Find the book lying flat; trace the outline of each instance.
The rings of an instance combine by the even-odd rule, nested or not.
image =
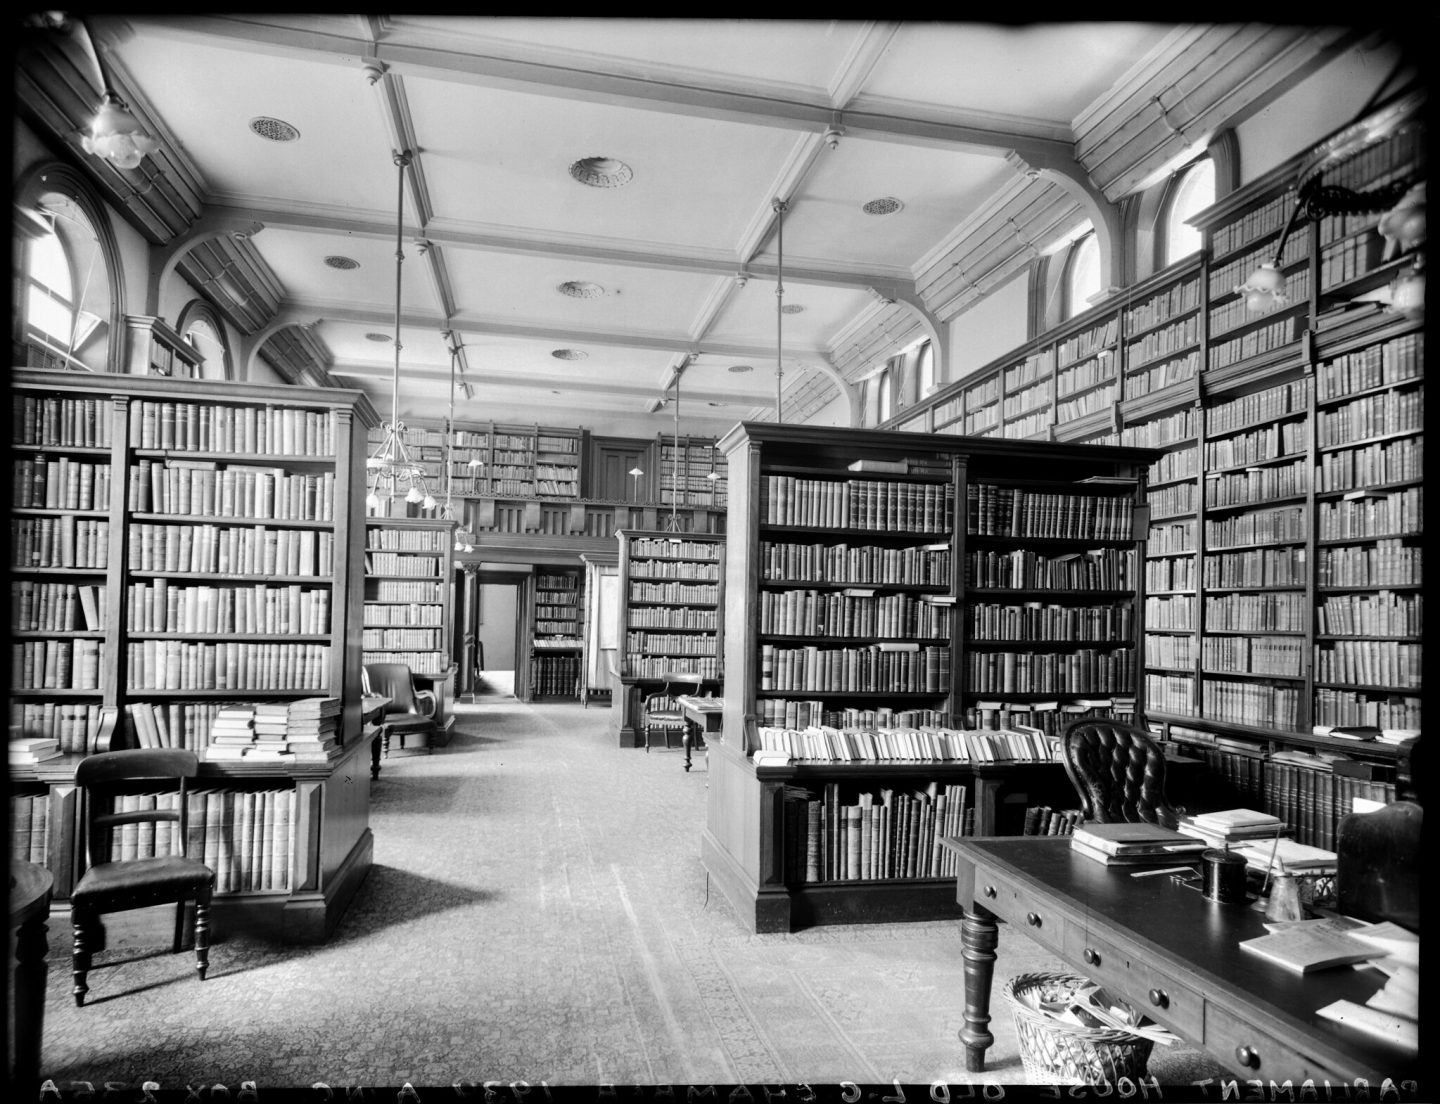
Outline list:
[[[1244,858],[1250,868],[1262,871],[1269,869],[1282,873],[1295,873],[1333,869],[1337,862],[1337,854],[1333,851],[1296,842],[1286,838],[1241,844],[1233,849]]]
[[[1162,866],[1192,862],[1198,858],[1199,850],[1177,852],[1166,850],[1148,852],[1112,854],[1090,846],[1072,834],[1070,851],[1111,867],[1129,867]]]
[[[1089,847],[1110,855],[1135,854],[1170,854],[1202,851],[1207,845],[1204,841],[1158,825],[1142,822],[1141,823],[1088,823],[1075,828],[1073,837]]]
[[[1243,827],[1268,826],[1277,826],[1283,823],[1281,819],[1271,814],[1243,808],[1195,814],[1189,819],[1198,827],[1222,831]]]
[[[1366,961],[1384,954],[1379,949],[1360,942],[1341,932],[1306,929],[1293,929],[1241,941],[1239,945],[1242,949],[1297,973],[1303,973]]]

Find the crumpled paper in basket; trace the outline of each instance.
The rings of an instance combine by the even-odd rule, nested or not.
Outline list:
[[[1095,1030],[1113,1029],[1128,1032],[1167,1046],[1180,1041],[1178,1036],[1149,1020],[1122,1002],[1116,1000],[1101,986],[1092,984],[1069,991],[1051,992],[1048,1000],[1043,990],[1030,990],[1019,994],[1020,1001],[1060,1022]]]

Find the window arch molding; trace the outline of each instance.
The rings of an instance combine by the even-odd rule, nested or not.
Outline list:
[[[105,280],[109,295],[107,348],[104,370],[108,372],[123,371],[126,338],[124,269],[108,209],[94,191],[85,177],[74,168],[62,162],[55,161],[36,165],[24,175],[15,190],[15,204],[21,208],[40,209],[46,195],[58,193],[72,201],[85,217],[94,233],[103,263]],[[13,313],[13,340],[17,346],[25,342],[23,310]]]
[[[197,322],[204,323],[213,331],[222,351],[222,356],[219,375],[204,374],[204,378],[235,379],[233,361],[228,336],[222,317],[212,304],[198,297],[186,305],[181,312],[177,321],[176,331],[188,339],[189,332]],[[205,362],[206,366],[211,365],[208,356]]]

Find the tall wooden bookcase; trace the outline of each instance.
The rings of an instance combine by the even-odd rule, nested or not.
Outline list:
[[[452,569],[455,522],[423,518],[369,517],[365,522],[364,627],[362,639],[362,663],[406,663],[421,684],[434,689],[437,695],[439,724],[443,739],[455,721],[450,709],[456,665],[452,655],[454,586]]]
[[[289,824],[273,836],[266,877],[254,877],[253,855],[229,854],[218,874],[217,922],[261,925],[297,942],[327,937],[368,869],[372,849],[360,711],[361,571],[365,426],[376,419],[363,393],[121,375],[16,370],[12,376],[14,487],[12,507],[12,731],[59,738],[65,754],[37,765],[11,767],[11,791],[44,817],[44,857],[56,879],[56,900],[63,904],[82,868],[73,769],[83,754],[157,740],[205,753],[213,716],[227,703],[335,697],[341,702],[340,745],[322,762],[202,761],[199,786],[222,793],[227,822],[237,829],[243,809],[267,801]]]
[[[575,700],[581,697],[583,639],[582,578],[580,569],[541,565],[533,578],[533,592],[528,685],[528,700]]]
[[[614,718],[620,747],[642,746],[641,715],[645,695],[662,687],[666,673],[677,671],[698,674],[708,682],[707,690],[718,691],[724,676],[722,668],[726,574],[726,537],[715,535],[638,530],[617,531],[621,606],[619,629],[619,698]]]
[[[1140,554],[1146,527],[1145,471],[1160,455],[1155,450],[743,423],[721,441],[730,471],[726,575],[724,739],[712,747],[703,861],[746,923],[759,932],[817,924],[955,915],[953,881],[932,869],[903,877],[808,879],[796,858],[793,798],[798,790],[827,803],[831,818],[869,792],[966,785],[977,835],[1007,828],[1001,807],[1007,788],[1046,785],[1070,792],[1059,763],[984,764],[970,759],[792,760],[780,766],[755,764],[761,725],[907,726],[982,724],[1001,712],[1046,729],[1101,700],[1134,713],[1144,593]]]

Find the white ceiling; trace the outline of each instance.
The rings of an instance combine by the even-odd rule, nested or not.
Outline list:
[[[279,320],[304,325],[338,385],[366,389],[382,416],[390,416],[396,298],[396,148],[415,152],[404,186],[400,417],[443,420],[450,392],[449,330],[463,347],[456,419],[598,426],[608,432],[668,432],[674,368],[681,365],[684,432],[714,434],[740,417],[773,416],[777,356],[775,200],[785,198],[783,304],[804,310],[782,316],[786,388],[832,369],[842,342],[852,346],[881,299],[868,289],[911,289],[939,248],[1016,183],[1024,166],[1006,158],[1012,148],[1074,150],[1078,120],[1175,47],[1177,25],[1114,22],[1017,25],[744,20],[651,20],[402,16],[139,16],[89,20],[106,62],[166,143],[166,156],[195,176],[206,216],[264,225],[242,248],[276,282]],[[626,187],[591,188],[570,178],[570,163],[591,155],[622,159],[634,172]],[[265,115],[293,125],[300,139],[280,144],[255,136],[249,122]],[[596,298],[567,298],[556,289],[570,280],[599,285]],[[861,205],[888,196],[902,201],[898,213],[875,217]],[[335,254],[360,262],[348,272],[325,266]],[[845,131],[832,150],[821,136],[835,122]],[[551,356],[563,347],[587,354],[569,362]]]

